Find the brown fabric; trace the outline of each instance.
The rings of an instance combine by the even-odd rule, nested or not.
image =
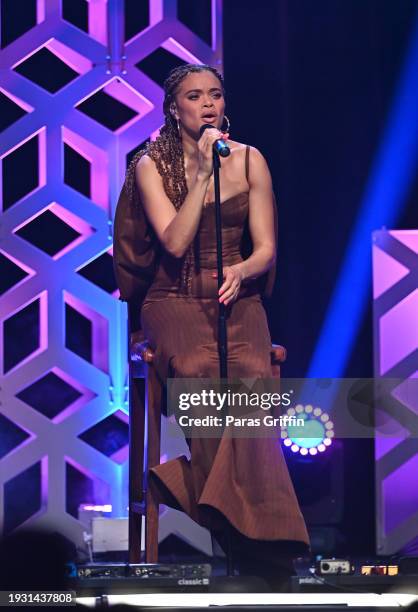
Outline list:
[[[184,456],[167,462],[152,469],[153,474],[163,483],[161,503],[173,504],[165,495],[166,488],[177,501],[177,506],[199,523],[211,529],[221,530],[225,524],[224,517],[239,531],[247,537],[262,540],[292,540],[308,544],[308,536],[278,439],[265,438],[253,439],[224,437],[220,440],[195,438],[190,441],[191,461]],[[147,337],[156,350],[154,362],[161,377],[219,377],[219,367],[216,339],[217,305],[214,299],[168,299],[144,303],[142,311],[142,325]],[[228,347],[228,373],[230,377],[271,377],[270,354],[271,341],[268,331],[265,312],[258,295],[237,300],[230,309],[227,321]]]
[[[125,182],[120,193],[116,209],[114,224],[113,247],[113,263],[116,280],[122,301],[135,302],[140,307],[148,289],[152,284],[162,250],[141,204],[136,186],[131,186],[132,177],[127,176]],[[257,280],[260,292],[270,297],[274,284],[276,268],[274,265],[264,276]],[[240,248],[241,256],[245,259],[252,253],[252,243],[248,225],[248,219],[245,219]],[[245,168],[247,179],[249,168],[249,146],[246,150]],[[277,239],[277,212],[274,206],[276,241]]]
[[[113,263],[116,280],[120,293],[120,300],[134,302],[141,304],[154,277],[157,268],[159,247],[153,230],[146,217],[144,210],[137,197],[129,197],[125,184],[120,193],[117,205],[114,223],[113,250]]]
[[[184,456],[167,462],[152,469],[153,486],[159,489],[162,503],[180,508],[199,523],[213,530],[223,530],[227,521],[245,537],[262,541],[290,540],[306,547],[309,539],[278,439],[256,439],[231,438],[226,435],[221,439],[190,439],[191,460]],[[141,311],[141,327],[155,352],[154,364],[162,380],[168,377],[190,377],[217,378],[219,374],[217,339],[217,319],[218,315],[217,280],[211,276],[216,267],[215,230],[215,207],[211,204],[204,208],[198,234],[196,257],[197,266],[190,296],[183,296],[178,289],[179,261],[167,254],[163,254],[153,284],[149,290]],[[266,316],[257,287],[254,282],[242,288],[238,300],[227,308],[228,372],[229,377],[267,378],[271,376],[270,350],[271,342]],[[249,206],[248,194],[242,193],[222,203],[223,227],[222,231],[225,265],[230,265],[242,259],[239,246]]]
[[[141,307],[141,328],[155,352],[154,364],[163,382],[168,377],[219,377],[219,367],[217,340],[218,310],[217,280],[211,276],[216,269],[215,209],[213,202],[204,207],[199,228],[194,243],[195,266],[189,293],[185,295],[181,289],[181,260],[173,257],[158,246],[140,204],[129,199],[122,190],[115,221],[115,269],[122,299],[138,302]],[[275,439],[253,439],[233,438],[226,435],[221,439],[189,439],[191,458],[178,457],[152,469],[150,483],[160,495],[160,502],[181,509],[200,524],[221,534],[228,522],[245,540],[264,545],[291,542],[307,547],[309,541],[305,525],[288,472],[279,441]],[[257,280],[242,285],[237,302],[227,307],[228,371],[230,377],[266,378],[271,376],[270,354],[271,340]],[[224,265],[233,265],[251,254],[251,242],[248,230],[249,193],[242,193],[222,202],[222,234]],[[266,277],[265,289],[271,290],[274,279],[274,269]],[[247,173],[249,156],[247,147],[246,157]]]

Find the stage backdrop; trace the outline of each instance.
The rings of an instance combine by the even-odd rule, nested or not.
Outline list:
[[[161,75],[180,63],[207,63],[222,68],[221,0],[201,1],[199,31],[191,31],[186,3],[167,0],[144,2],[113,0],[36,0],[26,0],[19,11],[7,0],[2,1],[1,98],[1,154],[3,214],[1,250],[2,280],[0,305],[3,379],[0,412],[0,521],[6,534],[21,525],[54,527],[76,543],[81,543],[83,528],[77,519],[79,503],[111,504],[114,516],[127,515],[127,453],[128,429],[127,346],[126,307],[119,301],[112,270],[112,226],[115,206],[127,164],[139,146],[152,136],[163,123]],[[188,535],[184,517],[172,518],[161,523],[164,535],[171,531]],[[194,523],[189,526],[189,542],[199,547],[199,534]]]
[[[418,378],[418,230],[381,230],[373,233],[373,275],[375,376],[394,379],[391,393],[396,405],[396,419],[387,415],[386,425],[396,433],[391,436],[379,434],[379,427],[376,432],[376,448],[377,553],[389,555],[402,551],[406,554],[418,554],[418,489],[417,485],[418,463],[418,439],[412,436],[408,427],[418,422],[418,398],[414,392],[416,386],[412,387],[412,393],[408,391],[408,379]]]
[[[175,64],[195,56],[194,61],[220,62],[220,4],[207,0],[130,0],[106,3],[101,0],[0,0],[1,17],[0,86],[0,114],[3,217],[0,286],[0,331],[5,348],[0,369],[4,378],[0,411],[0,506],[6,532],[21,524],[62,516],[67,533],[81,533],[74,519],[80,501],[112,500],[115,513],[125,512],[126,453],[125,314],[115,300],[111,258],[112,211],[127,159],[162,122],[153,105],[161,102],[161,77]],[[257,3],[252,0],[223,3],[223,61],[232,138],[258,147],[269,162],[278,201],[279,228],[278,276],[273,298],[267,306],[273,340],[287,346],[288,358],[282,372],[286,376],[320,375],[373,376],[370,234],[382,226],[400,229],[417,228],[418,174],[418,17],[416,0],[370,0],[341,2],[293,0]],[[329,455],[308,460],[292,453],[287,459],[309,527],[335,531],[333,554],[374,554],[374,448],[370,440],[346,440]],[[328,465],[340,475],[336,491]],[[107,7],[114,12],[106,30]]]

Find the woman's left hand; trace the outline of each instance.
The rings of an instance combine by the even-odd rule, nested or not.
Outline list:
[[[237,299],[243,278],[243,275],[238,265],[233,265],[223,267],[223,274],[224,282],[219,290],[219,302],[227,305],[233,302]],[[212,276],[216,278],[218,273],[214,272]]]

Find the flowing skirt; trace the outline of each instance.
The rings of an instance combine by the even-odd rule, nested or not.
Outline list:
[[[158,491],[160,502],[184,511],[198,523],[212,530],[222,532],[227,522],[242,539],[260,540],[266,543],[279,540],[292,542],[303,551],[309,546],[309,538],[282,451],[280,439],[272,438],[235,438],[225,435],[220,438],[193,438],[188,441],[191,456],[190,460],[183,456],[152,468],[152,484]],[[173,297],[144,303],[141,313],[142,328],[155,353],[154,364],[164,383],[167,377],[204,378],[219,378],[219,362],[217,342],[218,304],[217,299]],[[265,310],[258,294],[238,300],[227,309],[228,378],[271,378],[271,341]]]

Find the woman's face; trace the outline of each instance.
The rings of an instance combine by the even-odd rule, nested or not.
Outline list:
[[[180,122],[182,128],[192,135],[199,138],[199,130],[202,125],[206,123],[212,124],[219,129],[222,124],[224,116],[225,103],[221,84],[216,76],[212,73],[208,71],[203,71],[199,73],[192,73],[183,79],[179,87],[175,98],[176,102],[175,116]]]

